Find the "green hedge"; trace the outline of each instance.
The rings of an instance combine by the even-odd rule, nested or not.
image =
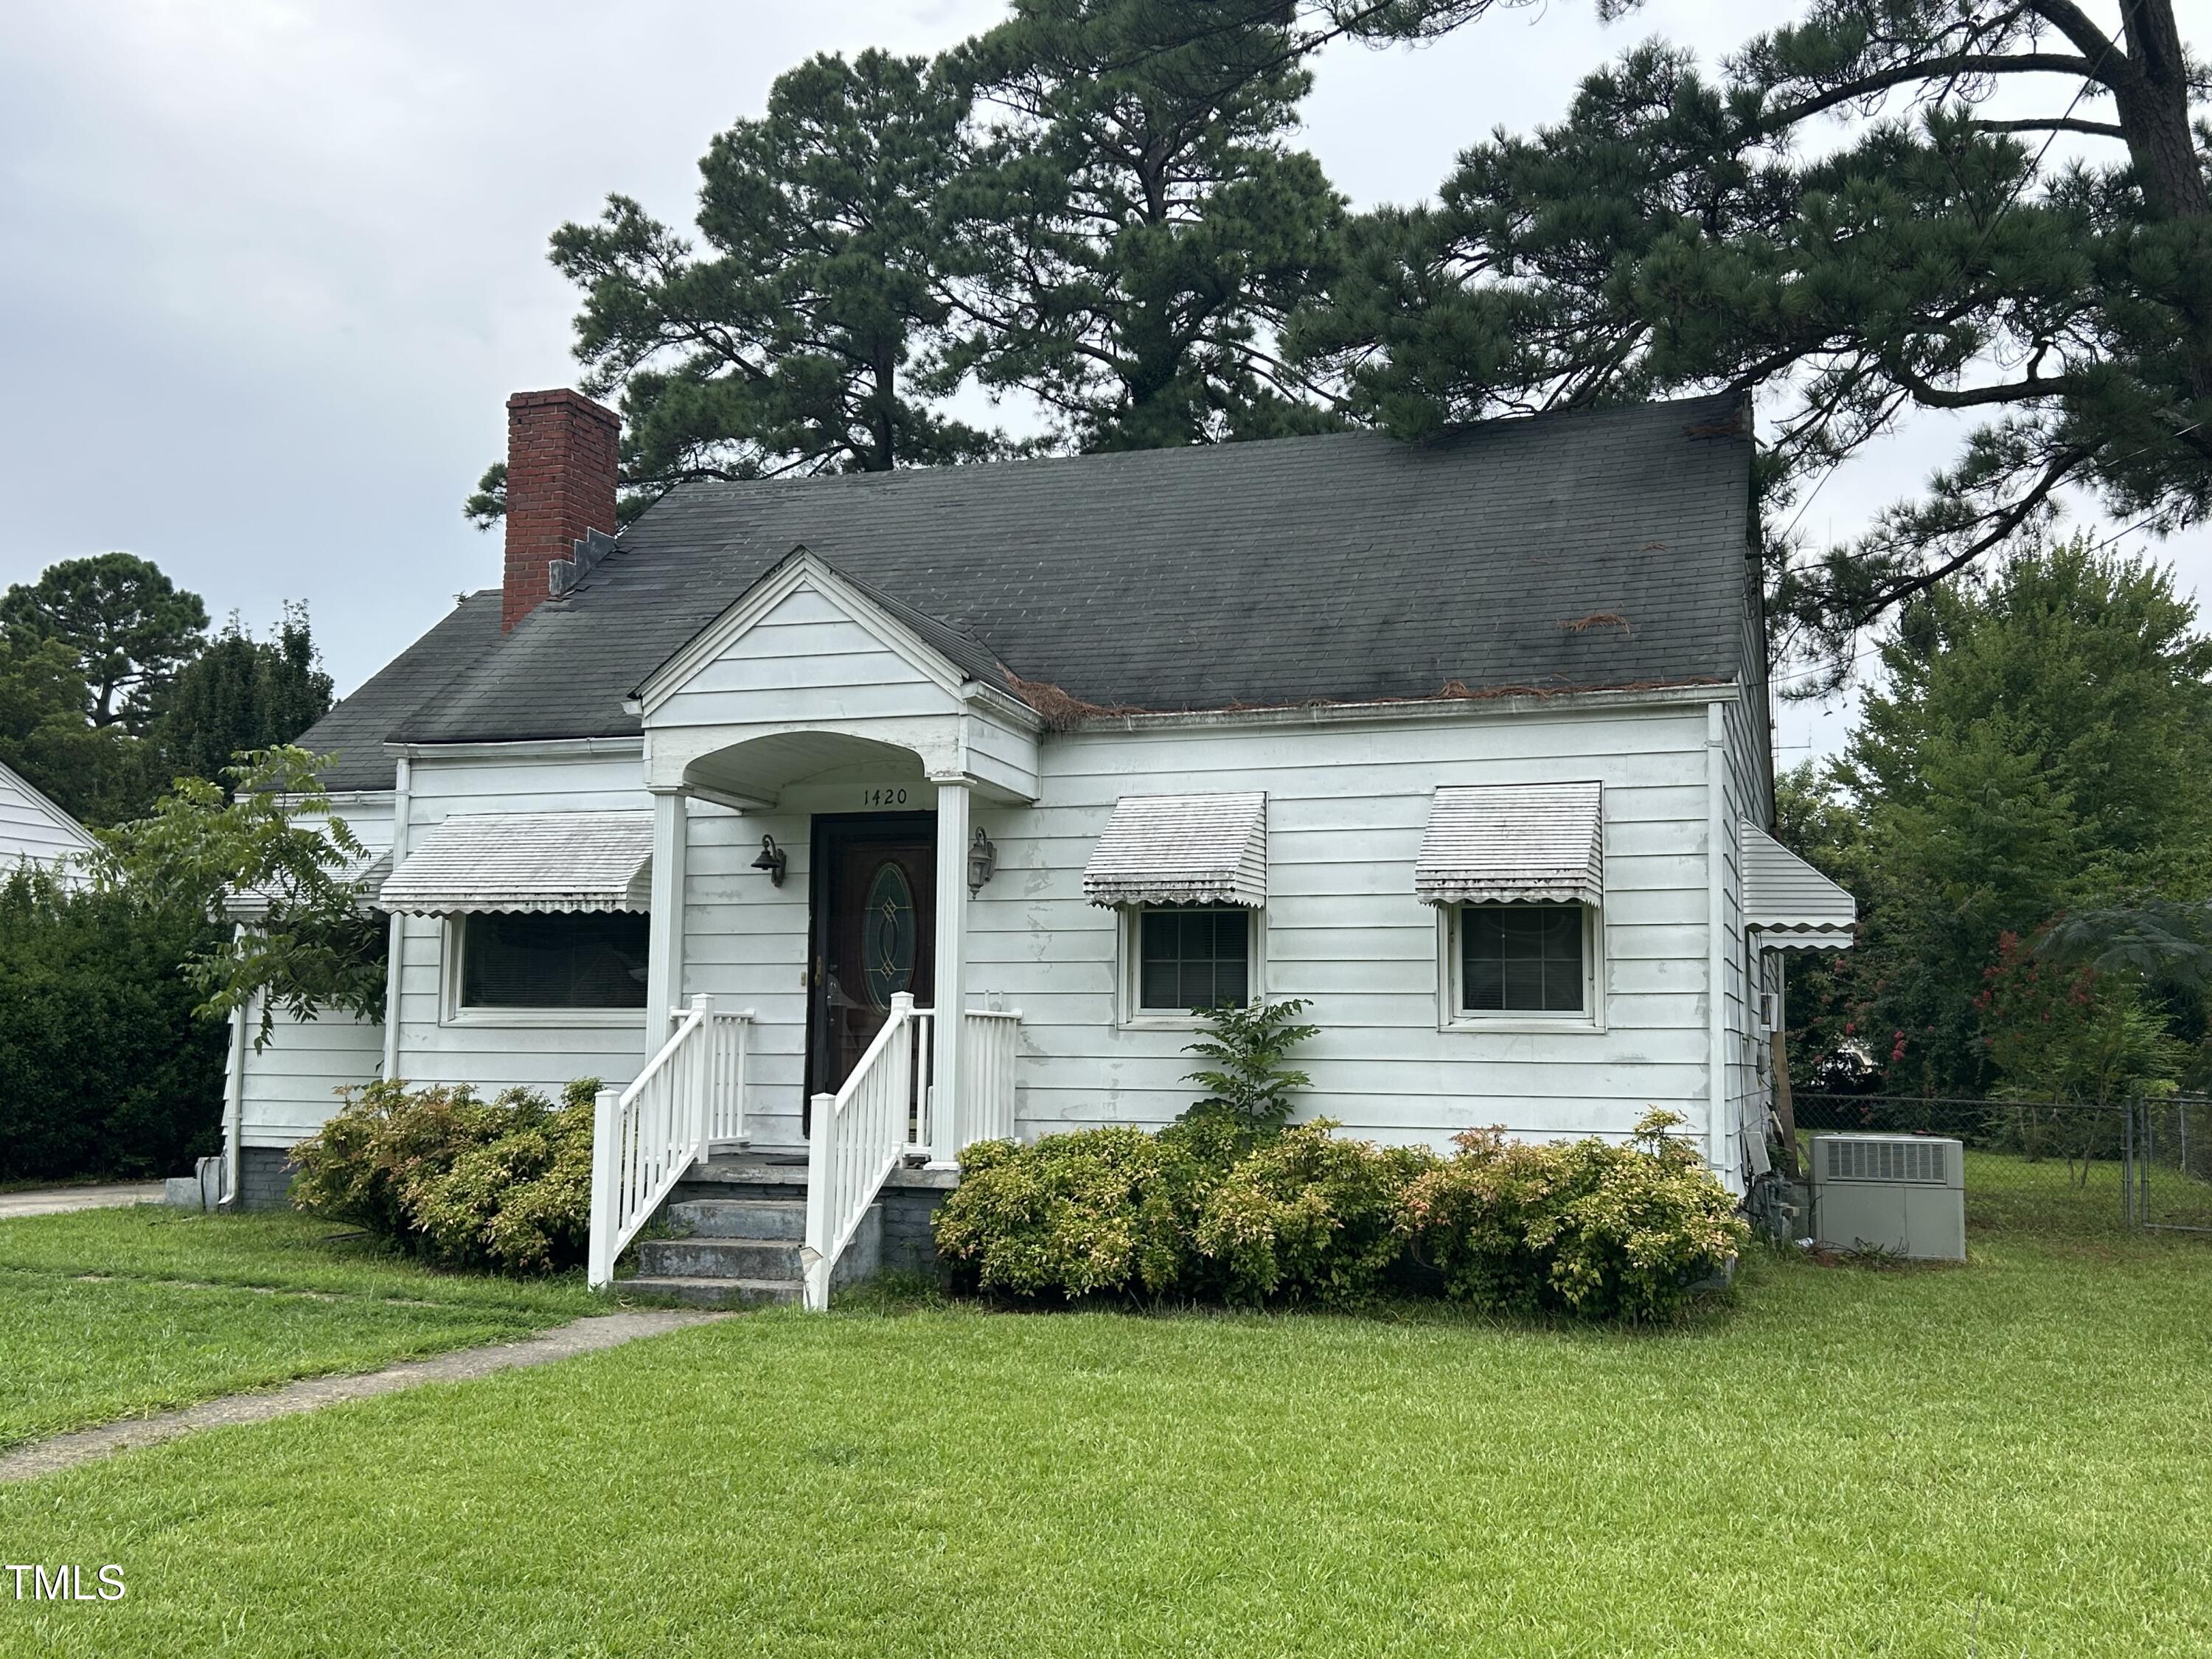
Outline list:
[[[1028,1147],[1000,1141],[968,1149],[961,1182],[939,1209],[935,1224],[939,1253],[977,1288],[1018,1297],[1186,1298],[1253,1304],[1355,1305],[1389,1293],[1438,1293],[1486,1310],[1639,1321],[1672,1317],[1748,1237],[1730,1195],[1667,1130],[1679,1120],[1654,1113],[1626,1146],[1590,1139],[1555,1146],[1516,1144],[1488,1133],[1461,1136],[1453,1157],[1339,1138],[1326,1119],[1278,1130],[1224,1133],[1218,1120],[1188,1119],[1158,1134],[1112,1127],[1048,1137]]]
[[[194,917],[144,907],[118,895],[67,891],[45,873],[21,866],[0,879],[0,1180],[61,1179],[88,1176],[149,1177],[190,1172],[194,1158],[219,1148],[228,1028],[192,1015],[198,998],[178,970],[185,956],[214,944],[217,932]]]
[[[300,1170],[291,1190],[295,1206],[368,1229],[418,1257],[445,1266],[535,1274],[573,1267],[585,1261],[589,1222],[594,1078],[570,1083],[558,1108],[541,1095],[516,1088],[485,1102],[465,1086],[410,1089],[404,1081],[372,1084],[349,1094],[345,1105],[293,1153]]]

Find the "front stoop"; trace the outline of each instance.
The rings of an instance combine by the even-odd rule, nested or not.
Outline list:
[[[641,1241],[637,1248],[641,1273],[619,1285],[628,1291],[712,1307],[796,1304],[803,1299],[802,1246],[806,1212],[803,1196],[784,1196],[771,1188],[743,1197],[682,1199],[669,1205],[662,1216],[673,1236]],[[832,1291],[874,1276],[880,1268],[882,1229],[881,1206],[871,1206],[832,1273]]]

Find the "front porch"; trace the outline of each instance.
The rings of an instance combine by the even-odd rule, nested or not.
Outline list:
[[[602,1088],[596,1099],[587,1279],[595,1289],[612,1284],[617,1259],[648,1224],[665,1215],[690,1243],[654,1239],[641,1247],[644,1286],[692,1301],[795,1301],[821,1310],[833,1285],[872,1276],[882,1264],[885,1189],[939,1195],[958,1182],[957,1159],[933,1158],[950,1096],[945,1062],[957,1053],[965,1091],[954,1146],[1014,1136],[1018,1011],[967,1010],[958,1042],[941,1042],[939,1016],[900,991],[866,1052],[836,1092],[819,1091],[809,1101],[807,1147],[802,1152],[753,1151],[745,1123],[750,1012],[720,1012],[705,994],[676,1013],[670,1037],[628,1089]],[[903,1243],[890,1265],[924,1267],[930,1199],[917,1214],[905,1203],[892,1233]]]
[[[831,1274],[861,1236],[885,1180],[911,1162],[951,1174],[967,1144],[1016,1133],[1019,1012],[972,1006],[970,902],[994,874],[994,847],[974,807],[1023,807],[1036,801],[1038,715],[1000,684],[989,655],[927,618],[911,615],[799,548],[644,681],[631,702],[644,730],[642,781],[653,800],[647,1006],[655,1052],[626,1089],[600,1094],[590,1278],[605,1284],[623,1247],[718,1149],[805,1154],[805,1195],[800,1260],[809,1306],[825,1306]],[[774,981],[798,946],[797,994]],[[790,1218],[763,1213],[752,1221],[787,1228]]]
[[[720,1152],[690,1168],[676,1183],[663,1210],[656,1237],[638,1244],[639,1273],[619,1283],[624,1290],[704,1306],[800,1304],[805,1298],[808,1163],[805,1155]],[[938,1205],[959,1180],[958,1171],[908,1162],[894,1166],[860,1218],[829,1278],[832,1290],[863,1281],[882,1273],[931,1273],[936,1263],[932,1222]]]

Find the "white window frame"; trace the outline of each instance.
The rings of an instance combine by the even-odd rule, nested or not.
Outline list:
[[[1124,905],[1116,907],[1117,1027],[1123,1030],[1194,1030],[1203,1029],[1205,1020],[1188,1011],[1176,1012],[1143,1009],[1139,1003],[1141,977],[1141,915],[1148,908],[1178,908],[1182,906]],[[1264,907],[1243,907],[1224,904],[1202,908],[1244,908],[1249,912],[1247,1001],[1267,996],[1265,944],[1267,931]]]
[[[469,1007],[459,1001],[464,981],[463,957],[467,912],[444,917],[440,931],[441,957],[441,1024],[444,1026],[548,1028],[561,1027],[630,1028],[639,1025],[651,1012],[649,1006],[619,1008],[591,1008]]]
[[[1464,1007],[1461,940],[1462,919],[1466,909],[1511,908],[1480,903],[1437,905],[1438,1030],[1443,1032],[1601,1034],[1607,1030],[1605,1006],[1604,917],[1602,905],[1583,902],[1583,1009],[1578,1012],[1551,1013],[1524,1010],[1469,1011]]]

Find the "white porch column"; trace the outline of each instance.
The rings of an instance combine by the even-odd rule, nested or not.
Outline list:
[[[670,1034],[672,1015],[682,994],[684,956],[685,864],[688,840],[688,814],[685,797],[678,791],[656,791],[653,794],[653,841],[646,1024],[648,1054],[657,1053]]]
[[[939,781],[936,802],[936,912],[933,965],[937,1016],[930,1153],[933,1163],[949,1164],[957,1160],[965,1138],[964,1073],[965,947],[969,894],[966,866],[970,821],[969,785],[963,780]]]

